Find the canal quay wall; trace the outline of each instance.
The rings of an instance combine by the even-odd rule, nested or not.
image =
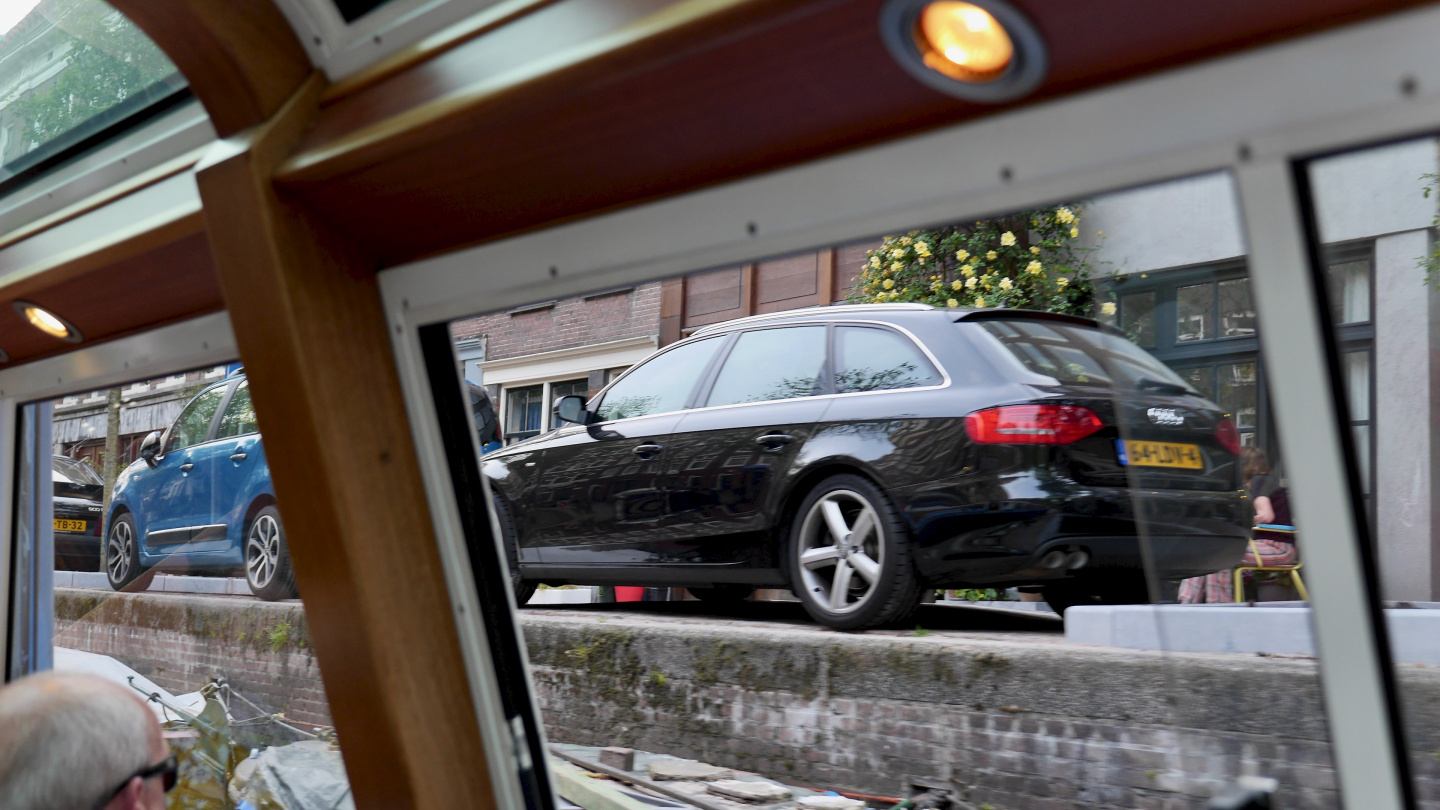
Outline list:
[[[528,610],[523,622],[543,714],[551,740],[589,745],[624,745],[751,771],[791,783],[876,795],[901,796],[910,776],[962,784],[972,804],[1003,810],[1057,810],[1061,808],[1197,808],[1241,774],[1275,777],[1282,784],[1277,806],[1294,809],[1340,807],[1315,661],[1307,657],[1159,653],[1071,644],[1043,634],[1034,640],[991,641],[948,634],[844,634],[813,628],[664,621]],[[1404,664],[1401,675],[1422,806],[1440,808],[1440,668]]]
[[[886,796],[901,796],[909,777],[956,781],[974,804],[1001,810],[1057,810],[1061,808],[1195,808],[1243,773],[1274,777],[1282,783],[1279,807],[1339,808],[1315,660],[1304,656],[1162,653],[1068,643],[1055,634],[907,632],[836,633],[810,625],[532,608],[520,614],[548,738],[583,745],[622,745],[755,772],[794,784]],[[300,721],[330,723],[301,605],[234,598],[56,588],[57,645],[112,656],[175,694],[200,689],[213,675],[223,675],[251,701]],[[1405,664],[1398,669],[1421,806],[1440,810],[1440,667]]]
[[[332,723],[318,665],[312,649],[301,602],[268,603],[248,598],[216,597],[155,593],[118,593],[79,588],[55,588],[55,645],[113,657],[174,695],[200,690],[215,676],[224,676],[234,690],[264,709],[304,723],[327,725]],[[236,707],[238,717],[253,714],[248,708]]]

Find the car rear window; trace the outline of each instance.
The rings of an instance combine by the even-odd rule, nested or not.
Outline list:
[[[85,485],[98,485],[103,486],[104,481],[87,463],[56,456],[52,461],[53,480],[57,482]]]
[[[979,322],[978,326],[993,337],[1030,371],[1055,378],[1060,383],[1180,392],[1200,396],[1189,383],[1147,352],[1121,336],[1090,327],[1063,323],[1021,319],[1005,320],[998,319]]]

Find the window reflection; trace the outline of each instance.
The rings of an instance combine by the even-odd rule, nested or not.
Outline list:
[[[1215,285],[1209,284],[1181,287],[1177,292],[1177,340],[1183,342],[1210,339],[1214,334],[1213,314]]]
[[[8,11],[15,12],[28,5],[28,12],[18,17],[0,42],[0,180],[35,166],[94,133],[168,97],[185,86],[174,65],[143,32],[111,6],[99,0],[22,0]]]

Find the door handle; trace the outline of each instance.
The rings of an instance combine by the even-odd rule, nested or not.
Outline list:
[[[237,453],[230,455],[229,458],[232,462],[236,462],[245,460],[247,458],[247,454],[244,452],[237,452]]]
[[[658,444],[643,444],[635,447],[633,451],[636,455],[643,459],[648,459],[657,455],[663,450],[663,446]]]
[[[183,472],[187,472],[193,468],[195,464],[188,462],[179,466],[179,470]]]
[[[788,444],[793,441],[794,437],[790,435],[782,434],[768,434],[757,437],[756,442],[762,446],[762,448],[768,451],[775,451]]]

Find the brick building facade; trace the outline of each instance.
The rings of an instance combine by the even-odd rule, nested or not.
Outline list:
[[[755,314],[827,304],[845,300],[873,241],[692,274],[660,282],[597,291],[583,296],[539,302],[456,322],[451,329],[466,380],[483,383],[501,411],[502,434],[511,442],[552,428],[550,411],[555,400],[569,394],[593,395],[613,378],[660,347],[675,342],[701,326]]]

